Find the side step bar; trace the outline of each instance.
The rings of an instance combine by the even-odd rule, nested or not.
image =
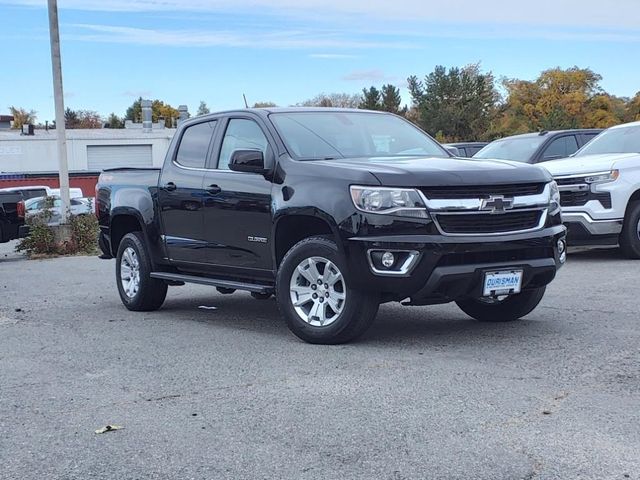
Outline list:
[[[161,272],[151,272],[150,275],[153,278],[176,282],[194,283],[199,284],[231,289],[267,294],[271,294],[275,292],[272,286],[224,280],[196,276]]]

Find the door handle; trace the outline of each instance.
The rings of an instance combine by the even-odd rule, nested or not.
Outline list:
[[[213,195],[217,194],[221,192],[221,188],[217,185],[213,184],[205,188],[206,192],[212,195]]]
[[[177,188],[176,184],[172,182],[167,182],[162,188],[167,191],[175,191]]]

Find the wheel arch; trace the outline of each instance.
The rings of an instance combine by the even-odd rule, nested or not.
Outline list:
[[[274,233],[272,237],[274,239],[272,251],[275,269],[278,269],[282,260],[286,254],[295,244],[304,239],[315,236],[323,236],[330,237],[337,245],[339,250],[343,253],[343,249],[339,237],[337,226],[329,216],[320,214],[300,213],[290,214],[280,216],[276,221],[274,225]]]
[[[140,231],[143,235],[146,243],[147,238],[141,217],[133,211],[125,210],[113,214],[110,223],[109,233],[110,241],[110,248],[113,258],[117,256],[119,245],[123,237],[127,234],[136,231]]]

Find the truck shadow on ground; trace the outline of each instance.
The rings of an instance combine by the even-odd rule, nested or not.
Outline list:
[[[427,307],[402,307],[398,304],[386,304],[381,307],[373,326],[353,344],[382,345],[393,343],[431,345],[476,343],[481,339],[484,344],[527,343],[530,339],[558,334],[559,313],[540,308],[521,321],[502,323],[482,323],[469,318],[454,305]],[[177,314],[181,321],[193,321],[207,324],[214,328],[222,328],[230,330],[241,330],[280,337],[296,342],[295,337],[290,333],[277,307],[275,300],[255,300],[246,294],[241,293],[228,296],[216,295],[186,298],[169,298],[162,309],[154,314],[164,318],[175,318]],[[216,310],[200,309],[200,306],[215,306]]]
[[[567,261],[572,263],[575,262],[585,262],[598,260],[602,261],[621,260],[630,260],[623,256],[619,248],[615,247],[589,248],[574,247],[569,249]]]

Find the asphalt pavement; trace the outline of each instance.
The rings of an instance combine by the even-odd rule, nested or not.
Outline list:
[[[382,306],[375,325],[359,342],[340,346],[309,346],[291,335],[280,319],[274,300],[259,301],[242,292],[226,297],[205,286],[171,287],[163,309],[149,313],[128,312],[120,303],[115,286],[113,261],[76,257],[27,261],[5,245],[0,250],[0,478],[5,479],[166,479],[640,479],[640,263],[622,259],[614,249],[573,253],[537,310],[523,320],[507,324],[481,324],[467,317],[453,305],[426,307]],[[94,431],[108,424],[125,428],[98,435]]]

